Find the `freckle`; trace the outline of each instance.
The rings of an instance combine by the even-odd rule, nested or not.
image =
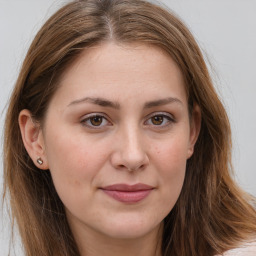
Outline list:
[[[158,155],[160,153],[160,149],[159,151],[157,147],[156,146],[155,150]]]
[[[75,186],[79,186],[80,182],[78,180],[74,180],[73,183]]]

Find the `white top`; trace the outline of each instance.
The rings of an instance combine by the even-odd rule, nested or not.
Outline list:
[[[247,243],[242,246],[239,248],[233,249],[228,251],[223,254],[223,256],[256,256],[256,240],[255,242]]]

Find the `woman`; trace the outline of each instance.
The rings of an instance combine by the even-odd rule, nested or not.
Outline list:
[[[36,36],[28,52],[11,98],[6,120],[4,152],[5,190],[10,194],[12,214],[18,225],[26,255],[180,255],[214,255],[226,253],[233,254],[232,249],[246,245],[252,252],[256,234],[256,212],[252,206],[253,200],[238,188],[230,176],[231,166],[231,139],[229,122],[225,111],[214,89],[201,53],[192,35],[180,20],[162,8],[141,0],[86,0],[70,2],[50,18]]]

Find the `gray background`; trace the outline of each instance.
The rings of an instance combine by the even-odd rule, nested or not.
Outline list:
[[[233,160],[236,179],[245,190],[256,196],[256,188],[255,184],[256,174],[254,163],[256,150],[256,101],[255,97],[256,91],[255,75],[256,71],[256,0],[168,0],[162,1],[178,14],[191,29],[203,51],[208,62],[217,90],[221,96],[230,118],[233,134]],[[46,19],[66,1],[56,0],[0,0],[0,115],[0,132],[3,133],[4,111],[6,103],[16,79],[23,59],[30,44],[35,34]],[[6,208],[0,216],[0,255],[7,255],[8,251],[10,231],[10,224],[8,220]],[[2,189],[2,158],[0,158],[0,189]],[[20,251],[20,243],[16,241],[17,255],[23,255]]]

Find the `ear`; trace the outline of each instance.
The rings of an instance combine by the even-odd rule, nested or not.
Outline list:
[[[25,109],[20,112],[19,117],[19,125],[22,137],[23,143],[30,157],[34,163],[37,167],[44,170],[48,169],[48,164],[45,152],[44,140],[42,130],[39,124],[34,121],[31,114],[29,110]],[[38,160],[39,159],[43,162],[40,164]]]
[[[198,105],[196,103],[193,107],[193,109],[190,122],[190,137],[189,141],[187,158],[189,158],[193,155],[194,149],[194,147],[199,135],[201,126],[201,111]]]

